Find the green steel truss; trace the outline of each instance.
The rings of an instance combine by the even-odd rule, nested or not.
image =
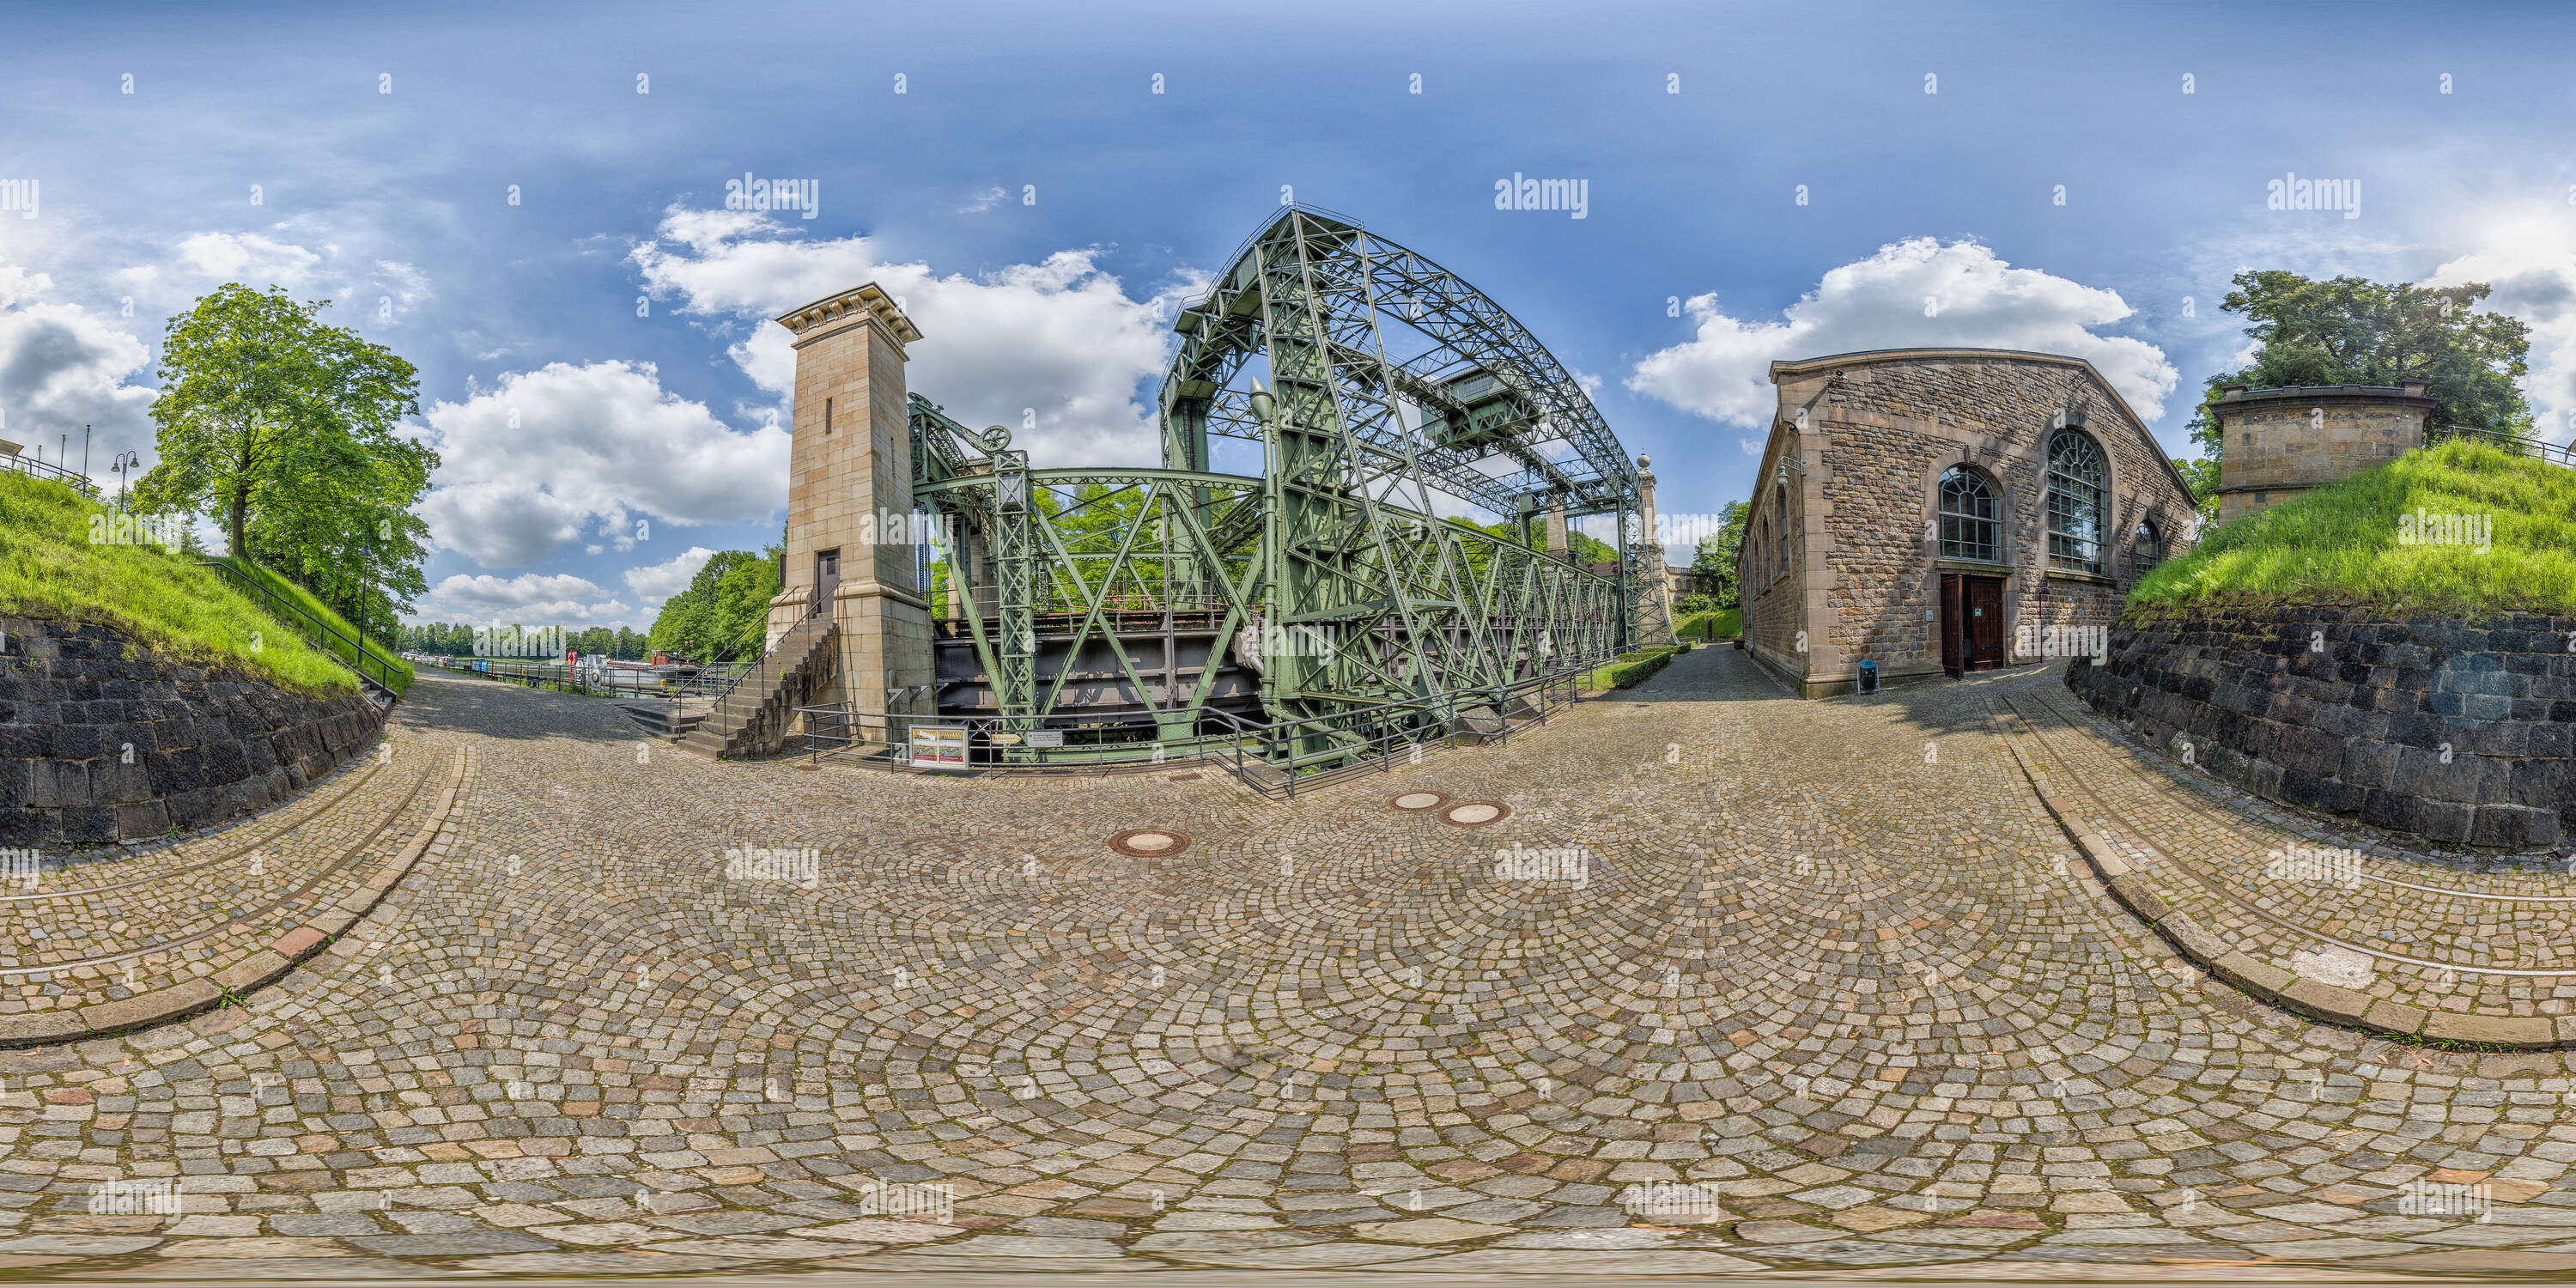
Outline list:
[[[1338,714],[1415,701],[1426,728],[1454,719],[1479,693],[1613,656],[1638,637],[1635,545],[1602,572],[1434,515],[1472,505],[1514,519],[1561,504],[1568,515],[1618,514],[1623,537],[1635,532],[1636,470],[1577,382],[1508,313],[1426,259],[1325,211],[1285,206],[1205,298],[1179,315],[1180,346],[1160,394],[1165,469],[1033,469],[1002,427],[972,431],[917,395],[910,400],[916,502],[939,515],[966,638],[1005,720],[1032,728],[1115,706],[1142,735],[1169,741],[1221,732],[1207,712],[1223,661],[1258,674],[1258,719],[1304,722],[1296,753],[1308,757],[1358,737],[1335,726]],[[1216,641],[1192,681],[1141,667],[1123,641],[1180,624]],[[1212,470],[1210,436],[1257,441],[1263,465],[1258,477]],[[1076,678],[1071,658],[1103,654],[1115,660],[1108,680]]]

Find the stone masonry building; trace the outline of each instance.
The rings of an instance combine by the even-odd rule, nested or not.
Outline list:
[[[1747,643],[1754,656],[1814,697],[1854,691],[1867,661],[1884,684],[2042,661],[2049,651],[2049,627],[2109,626],[2138,576],[2192,540],[2197,530],[2193,495],[2144,424],[2089,363],[2076,357],[2006,350],[1921,348],[1839,355],[1771,365],[1778,400],[1739,557]]]
[[[2426,442],[2428,420],[2437,404],[2423,381],[2406,381],[2398,386],[2285,387],[2250,391],[2246,385],[2227,386],[2212,409],[2223,435],[2218,521],[2224,523],[2284,501],[2316,485],[2384,464]]]

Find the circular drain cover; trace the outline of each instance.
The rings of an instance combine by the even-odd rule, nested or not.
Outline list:
[[[1184,833],[1168,828],[1122,830],[1109,839],[1110,848],[1124,854],[1136,857],[1158,857],[1177,854],[1186,850],[1191,839]]]
[[[1475,827],[1487,825],[1510,816],[1509,807],[1500,803],[1479,801],[1455,804],[1442,811],[1440,817],[1446,822],[1460,826]]]
[[[1388,797],[1386,803],[1389,807],[1400,811],[1417,812],[1435,809],[1446,803],[1448,798],[1442,793],[1416,790],[1401,793]]]

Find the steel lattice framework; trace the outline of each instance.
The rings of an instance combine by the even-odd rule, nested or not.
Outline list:
[[[974,677],[943,685],[942,710],[977,710],[1027,730],[1106,715],[1161,741],[1219,736],[1242,720],[1297,723],[1296,755],[1311,758],[1383,733],[1389,704],[1407,704],[1424,737],[1440,733],[1517,682],[1610,658],[1638,636],[1633,552],[1606,573],[1437,515],[1443,497],[1524,521],[1541,510],[1620,515],[1622,535],[1634,533],[1636,469],[1576,380],[1508,312],[1426,258],[1328,212],[1291,205],[1247,243],[1207,297],[1178,316],[1181,343],[1159,395],[1165,469],[1033,469],[1002,427],[974,432],[915,396],[911,414],[916,498],[938,514],[963,585],[953,631],[960,655],[971,641]],[[1260,476],[1215,472],[1211,436],[1260,443]]]

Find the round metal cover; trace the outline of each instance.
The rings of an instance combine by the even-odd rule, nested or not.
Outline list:
[[[1448,797],[1441,793],[1422,790],[1413,790],[1392,795],[1386,799],[1386,804],[1392,809],[1408,812],[1419,812],[1433,810],[1447,803]]]
[[[1179,854],[1188,848],[1191,839],[1184,833],[1170,827],[1122,830],[1109,839],[1110,848],[1128,856],[1153,858]]]
[[[1510,817],[1510,807],[1498,802],[1474,801],[1454,804],[1442,810],[1440,816],[1444,822],[1466,827],[1482,827]]]

